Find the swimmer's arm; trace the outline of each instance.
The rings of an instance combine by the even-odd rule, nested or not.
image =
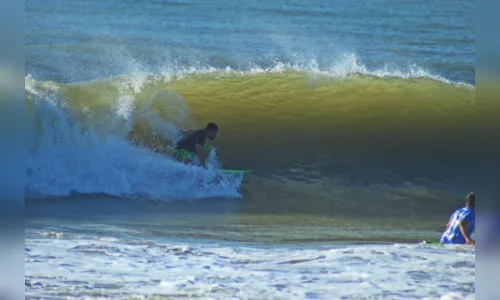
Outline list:
[[[202,168],[206,168],[205,159],[205,151],[203,145],[199,144],[196,144],[195,146],[199,161],[200,161],[200,164],[204,167]]]
[[[471,239],[467,230],[467,226],[468,224],[466,220],[465,219],[459,222],[459,227],[461,232],[465,238],[466,242],[466,244],[472,244],[474,243]]]

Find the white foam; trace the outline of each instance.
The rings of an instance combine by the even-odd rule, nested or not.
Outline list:
[[[419,66],[415,64],[410,64],[406,66],[392,66],[388,63],[382,68],[369,68],[361,62],[359,57],[355,53],[347,52],[338,55],[335,60],[321,68],[318,59],[310,55],[303,57],[297,54],[293,56],[294,62],[283,62],[278,60],[268,67],[264,67],[253,64],[254,66],[250,68],[241,70],[235,70],[228,66],[224,68],[218,68],[208,65],[195,67],[177,66],[172,66],[167,63],[160,72],[168,78],[174,74],[180,78],[186,75],[199,74],[221,73],[230,74],[252,74],[275,73],[281,73],[287,71],[307,72],[313,75],[319,75],[330,76],[336,78],[344,78],[350,75],[358,74],[372,76],[381,78],[390,77],[405,79],[420,78],[427,78],[449,84],[461,86],[475,87],[467,82],[457,81],[453,81]]]
[[[319,299],[338,299],[342,297],[401,299],[405,298],[436,299],[475,299],[475,251],[469,248],[443,247],[419,245],[390,245],[319,247],[315,248],[281,247],[254,247],[246,245],[230,244],[177,243],[144,241],[95,239],[89,237],[78,240],[33,238],[26,240],[26,280],[32,285],[26,287],[26,295],[57,296],[65,292],[78,296],[97,294],[114,298],[133,295],[144,297],[159,294],[167,297],[184,296],[217,298],[236,297],[247,299],[255,298],[300,299],[310,298]]]

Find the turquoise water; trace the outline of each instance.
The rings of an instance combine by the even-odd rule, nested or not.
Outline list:
[[[27,126],[26,191],[26,296],[31,297],[146,298],[232,297],[259,299],[335,299],[340,298],[413,299],[449,297],[475,298],[475,248],[466,246],[434,246],[417,243],[437,240],[453,210],[463,205],[463,195],[496,179],[490,174],[477,174],[472,154],[493,152],[494,144],[471,144],[475,128],[484,122],[475,112],[475,34],[473,1],[200,1],[27,1],[26,6],[26,122]],[[179,127],[199,127],[212,120],[222,126],[206,171],[171,160],[166,152],[179,138]],[[240,176],[217,177],[214,168],[250,169],[254,172]]]
[[[455,1],[392,2],[384,1],[340,1],[330,2],[276,1],[272,2],[256,1],[79,1],[75,2],[59,1],[42,2],[26,1],[26,70],[38,78],[70,82],[101,78],[141,70],[154,71],[167,69],[198,68],[204,67],[246,69],[255,66],[272,66],[277,62],[314,66],[325,70],[341,62],[344,54],[355,54],[367,68],[381,69],[387,65],[403,69],[414,64],[451,80],[474,83],[475,42],[474,19],[474,1]]]

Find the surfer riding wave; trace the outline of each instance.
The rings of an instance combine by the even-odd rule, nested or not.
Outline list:
[[[214,123],[208,123],[204,129],[190,130],[181,130],[183,137],[177,144],[173,152],[173,156],[177,159],[185,163],[192,163],[196,156],[198,158],[199,162],[202,167],[206,169],[206,161],[213,147],[206,145],[206,139],[213,140],[215,139],[218,133],[218,126]]]

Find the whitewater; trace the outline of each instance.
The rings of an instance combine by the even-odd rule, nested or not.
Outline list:
[[[172,299],[200,297],[204,299],[342,299],[364,299],[367,294],[377,299],[473,299],[475,271],[474,250],[458,247],[440,247],[421,245],[394,245],[330,246],[318,245],[288,246],[242,245],[233,243],[156,241],[134,237],[134,233],[100,237],[68,234],[56,232],[30,232],[27,238],[26,264],[44,265],[41,269],[28,268],[26,272],[27,297],[36,297],[39,293],[48,296],[78,295],[83,298]],[[116,228],[106,228],[112,232]]]

